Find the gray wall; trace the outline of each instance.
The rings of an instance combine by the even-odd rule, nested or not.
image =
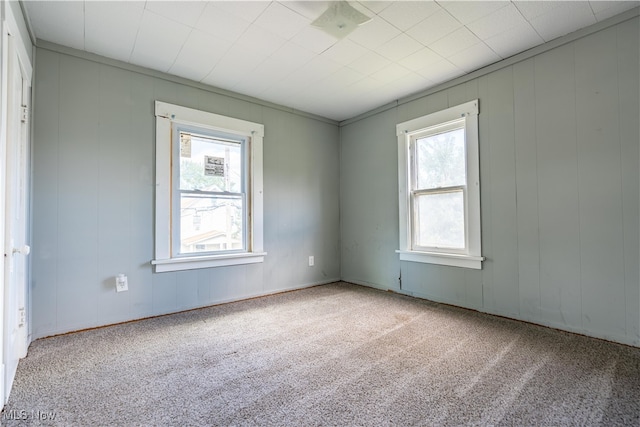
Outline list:
[[[33,182],[32,334],[33,338],[181,310],[339,279],[373,286],[640,346],[639,209],[639,22],[635,18],[521,62],[342,127],[289,112],[172,81],[41,48],[37,52],[34,113]],[[269,254],[264,264],[157,274],[152,273],[154,200],[153,190],[154,138],[153,101],[157,99],[265,124],[265,248]],[[480,98],[480,125],[483,253],[487,258],[482,271],[398,261],[397,154],[394,124],[476,98]],[[117,294],[111,280],[120,271],[129,275],[130,291]],[[307,267],[307,256],[315,255],[316,267]]]
[[[341,127],[341,267],[344,280],[408,294],[640,346],[639,213],[639,19],[635,18],[475,79]],[[481,198],[483,256],[488,257],[481,271],[398,261],[398,244],[397,156],[395,124],[477,98],[480,102]]]
[[[33,160],[33,205],[32,330],[33,338],[171,312],[339,279],[339,130],[337,125],[137,72],[40,48],[36,52]],[[157,274],[153,273],[150,263],[154,253],[154,99],[264,124],[264,218],[266,261],[260,264]],[[113,280],[116,273],[127,273],[130,291],[116,294]],[[308,267],[308,255],[315,255],[315,267]]]

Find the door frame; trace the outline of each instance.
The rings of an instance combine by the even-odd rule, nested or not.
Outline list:
[[[30,207],[31,191],[30,187],[31,163],[31,127],[29,118],[33,70],[26,46],[32,46],[30,40],[24,40],[19,30],[20,27],[9,4],[2,2],[3,19],[0,23],[0,59],[1,63],[0,112],[0,168],[0,242],[2,242],[5,262],[0,263],[0,379],[0,402],[4,405],[8,399],[15,372],[8,372],[5,363],[8,353],[18,358],[24,357],[30,341],[29,322],[29,280],[30,264],[27,257],[24,261],[24,275],[16,292],[19,297],[14,303],[6,298],[9,273],[8,267],[12,265],[13,249],[9,242],[11,231],[6,229],[9,223],[6,216],[10,213],[9,186],[13,181],[8,179],[9,174],[20,174],[22,181],[21,203],[25,203],[20,222],[24,227],[24,242],[16,242],[18,247],[28,243],[30,238]],[[17,316],[20,308],[16,304],[24,306],[24,323],[19,332],[15,348],[7,348],[8,326],[6,319],[8,314],[12,312]],[[20,105],[27,105],[25,123],[21,120],[23,113],[21,107],[10,114],[10,108],[18,108],[8,104],[13,97],[10,93],[14,88],[8,86],[14,82],[16,77],[22,81]],[[8,155],[17,148],[24,150],[24,159],[17,165],[9,163]],[[9,129],[15,122],[20,127],[16,130]],[[10,135],[19,135],[18,141],[13,141]],[[16,69],[18,76],[11,76]]]

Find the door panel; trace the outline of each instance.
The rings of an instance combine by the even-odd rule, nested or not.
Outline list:
[[[4,277],[3,360],[5,370],[4,381],[4,398],[7,399],[15,376],[19,359],[26,355],[27,345],[27,303],[28,258],[30,249],[27,243],[28,209],[28,166],[29,152],[28,125],[29,85],[14,46],[14,39],[8,35],[5,47],[6,97],[7,102],[6,119],[5,208]]]

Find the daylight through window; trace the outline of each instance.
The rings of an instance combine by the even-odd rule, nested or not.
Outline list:
[[[264,130],[262,125],[157,101],[156,106],[156,259],[152,261],[157,272],[262,262],[265,254],[262,250],[262,141]]]
[[[480,239],[478,132],[477,126],[478,102],[474,101],[397,125],[399,149],[400,240],[400,260],[432,263],[481,269]]]
[[[411,195],[415,221],[413,241],[413,248],[447,248],[455,250],[462,250],[466,247],[465,228],[466,170],[464,120],[458,120],[449,124],[434,127],[411,137],[411,146],[413,174]]]
[[[179,185],[173,195],[174,215],[180,218],[180,222],[174,228],[174,256],[181,256],[195,253],[245,251],[247,247],[246,239],[247,207],[246,176],[246,139],[198,128],[176,127],[175,140],[180,141],[174,148],[180,162],[174,162],[174,179]]]

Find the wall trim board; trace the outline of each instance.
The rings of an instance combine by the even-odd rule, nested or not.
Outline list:
[[[452,302],[435,298],[419,292],[404,290],[358,280],[342,279],[343,282],[376,289],[385,292],[390,292],[417,299],[445,305],[461,309],[468,310],[517,322],[538,326],[555,330],[560,332],[580,335],[588,338],[592,338],[633,347],[640,347],[640,339],[634,340],[626,336],[599,333],[552,322],[541,322],[536,320],[523,318],[516,318],[511,315],[497,311],[488,310],[484,308],[477,308],[461,305],[457,302]]]
[[[197,82],[184,78],[113,59],[46,41],[38,38],[34,46],[38,48],[86,60],[100,64],[107,65],[144,75],[191,87],[212,93],[274,109],[303,117],[338,126],[339,122],[331,119],[310,113],[267,101]]]
[[[352,279],[342,278],[341,281],[343,282],[357,285],[376,289],[387,292],[391,292],[401,294],[412,297],[414,296],[412,292],[401,289],[397,287],[391,287],[379,284],[358,279]],[[427,298],[421,298],[427,300]]]
[[[393,101],[349,119],[339,122],[340,127],[348,125],[416,100],[467,82],[539,55],[543,53],[559,47],[634,18],[640,16],[640,6],[623,13],[561,37],[555,39],[535,47],[479,69],[446,82],[408,96]]]
[[[408,290],[397,287],[390,287],[360,280],[342,279],[344,282],[372,288],[388,292],[392,292],[406,296],[428,301],[476,311],[481,311],[478,307],[474,307],[469,305],[463,305],[458,301],[451,300],[444,298],[438,298],[435,296],[430,294],[412,290]],[[518,320],[508,316],[503,316],[511,319]]]
[[[393,291],[412,297],[422,299],[441,304],[450,305],[454,307],[470,310],[485,314],[528,324],[539,326],[556,330],[560,332],[566,332],[619,344],[627,345],[635,347],[640,347],[640,339],[634,340],[627,336],[614,334],[602,334],[591,330],[581,329],[551,321],[540,321],[535,319],[519,318],[514,317],[508,313],[502,312],[498,310],[489,310],[485,308],[474,308],[453,303],[447,301],[423,297],[421,293],[414,292],[410,293],[403,291]]]
[[[27,32],[28,32],[31,42],[31,44],[35,47],[36,42],[36,38],[30,18],[28,14],[24,5],[24,1],[20,0],[19,2],[19,6],[23,16],[25,23]]]
[[[523,61],[540,54],[620,23],[640,16],[640,7],[635,8],[582,29],[558,38],[472,72],[449,81],[405,97],[395,100],[349,119],[338,121],[327,118],[303,111],[204,84],[180,77],[87,52],[38,39],[33,43],[35,47],[73,56],[108,65],[208,91],[214,93],[272,108],[342,127],[415,100],[450,88]],[[33,37],[32,29],[26,13],[29,34]]]
[[[141,321],[149,319],[173,315],[222,305],[237,302],[260,298],[268,296],[276,295],[309,288],[340,282],[340,278],[335,278],[314,282],[308,283],[289,288],[281,288],[265,292],[259,292],[240,297],[219,300],[215,302],[202,305],[191,308],[155,314],[143,317],[136,318],[105,324],[96,324],[95,326],[83,327],[79,329],[73,329],[51,332],[44,332],[43,334],[33,338],[33,340],[40,339],[88,331],[92,330]]]

